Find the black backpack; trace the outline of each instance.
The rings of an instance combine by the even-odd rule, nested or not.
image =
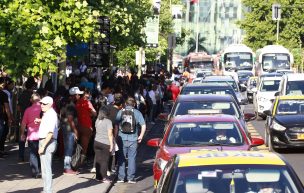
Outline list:
[[[134,109],[133,108],[131,109],[122,109],[121,118],[121,120],[120,129],[122,133],[128,133],[126,134],[134,133],[136,129],[136,125],[134,113]]]

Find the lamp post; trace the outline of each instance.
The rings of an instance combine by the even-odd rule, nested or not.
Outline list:
[[[201,1],[197,0],[197,9],[196,7],[197,11],[196,9],[197,14],[196,19],[196,47],[195,52],[198,53],[198,48],[199,34],[199,21],[200,7],[200,2]]]

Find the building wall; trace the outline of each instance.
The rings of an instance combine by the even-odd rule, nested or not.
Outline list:
[[[199,0],[199,23],[198,21],[200,37],[205,37],[206,39],[203,45],[207,49],[210,54],[215,54],[228,45],[234,43],[241,43],[242,39],[243,33],[236,25],[236,21],[242,19],[243,15],[242,11],[246,9],[242,5],[241,0]],[[185,10],[189,10],[189,13],[184,13],[184,22],[186,23],[185,28],[191,31],[191,35],[186,38],[196,38],[196,25],[197,17],[198,13],[196,4],[190,4],[188,0],[183,0],[185,6]],[[186,41],[185,45],[177,47],[176,52],[183,55],[186,55],[189,48],[188,41]]]

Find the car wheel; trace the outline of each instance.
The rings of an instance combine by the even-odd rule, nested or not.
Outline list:
[[[266,120],[267,116],[263,114],[259,113],[258,112],[258,116],[263,120]]]

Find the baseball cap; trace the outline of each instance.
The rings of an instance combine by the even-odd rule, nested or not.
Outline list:
[[[77,87],[73,87],[69,90],[69,94],[71,95],[82,94],[85,92],[79,90],[79,88]]]
[[[53,104],[53,100],[52,97],[46,96],[47,97],[43,97],[40,101],[40,103],[47,104]]]

